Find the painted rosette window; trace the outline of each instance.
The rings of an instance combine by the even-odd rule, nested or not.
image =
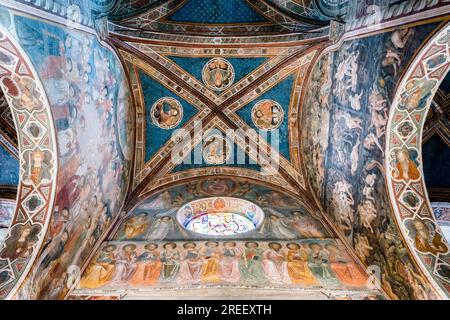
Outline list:
[[[264,212],[255,204],[243,199],[228,197],[213,197],[193,201],[180,208],[177,214],[177,219],[184,228],[192,232],[209,236],[226,237],[246,233],[256,229],[260,226],[264,218]]]

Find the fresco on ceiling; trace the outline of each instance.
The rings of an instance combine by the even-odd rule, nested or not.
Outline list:
[[[203,83],[210,89],[216,91],[223,91],[232,86],[234,82],[235,78],[235,72],[233,66],[230,62],[225,59],[221,58],[214,58],[206,63],[202,71],[202,75]]]
[[[317,11],[321,12],[323,14],[327,15],[328,17],[332,17],[345,16],[348,10],[349,2],[351,3],[350,1],[346,0],[313,0],[315,4],[318,8]],[[294,0],[292,1],[301,2],[298,0]],[[373,4],[373,1],[371,1],[370,4]],[[305,1],[300,1],[303,2]]]
[[[18,159],[11,154],[1,143],[0,146],[0,185],[11,186],[17,186],[19,181],[19,163]]]
[[[206,166],[219,166],[223,165],[250,169],[260,172],[262,171],[261,166],[246,153],[241,147],[229,140],[223,132],[219,130],[213,130],[205,136],[203,144],[198,145],[202,146],[201,153],[202,160],[201,163],[195,163],[195,150],[187,155],[183,160],[181,164],[176,165],[171,172],[173,173],[193,169],[202,168]]]
[[[157,126],[162,129],[171,129],[177,127],[183,118],[183,108],[178,100],[171,98],[164,97],[158,100],[153,105],[150,111],[151,117],[153,124]]]
[[[304,102],[304,113],[303,118],[304,128],[302,133],[303,137],[303,147],[306,152],[304,153],[307,172],[312,189],[318,196],[320,200],[323,196],[323,186],[325,174],[325,151],[328,149],[330,112],[331,106],[329,102],[332,82],[332,54],[327,53],[320,58],[313,69],[311,73],[307,91]]]
[[[257,102],[254,106],[252,110],[252,120],[255,126],[264,131],[271,131],[278,128],[282,123],[284,119],[284,111],[280,104],[273,100],[265,99]]]
[[[13,2],[19,2],[28,6],[36,8],[47,12],[51,14],[56,14],[69,21],[68,24],[72,21],[91,27],[93,27],[93,14],[92,16],[93,1],[79,0],[61,0],[43,1],[31,2],[28,0],[16,0]]]
[[[446,202],[433,202],[435,203],[431,203],[433,210],[434,215],[442,231],[445,238],[446,238],[447,242],[450,242],[450,203]]]
[[[304,79],[303,75],[316,51],[309,51],[306,55],[296,56],[301,48],[286,53],[297,60],[280,68],[275,67],[286,58],[285,52],[275,48],[249,48],[245,49],[225,48],[219,52],[210,48],[197,49],[193,48],[158,48],[151,46],[137,45],[137,49],[142,51],[162,67],[171,71],[184,81],[172,81],[163,73],[124,53],[123,58],[130,62],[133,85],[137,87],[134,92],[138,115],[146,113],[145,124],[138,127],[136,153],[134,188],[148,175],[160,171],[155,184],[159,185],[163,178],[174,179],[183,175],[195,175],[199,168],[211,172],[219,170],[236,173],[240,169],[245,175],[260,174],[262,159],[254,156],[257,147],[267,152],[280,150],[283,156],[279,159],[283,169],[303,186],[304,182],[297,157],[290,158],[290,152],[298,154],[299,136],[296,132],[288,135],[289,127],[296,127],[300,124],[295,121],[288,121],[288,116],[294,119],[299,107],[294,101],[300,93]],[[185,112],[185,105],[195,107],[198,111],[193,117],[183,113],[183,120],[174,129],[164,130],[152,126],[148,114],[149,103],[161,98],[172,97],[180,102]],[[228,157],[227,147],[220,148],[220,142],[227,142],[223,139],[216,139],[210,144],[219,156],[217,161],[202,161],[201,146],[206,140],[199,134],[195,135],[194,124],[202,123],[204,129],[224,133],[236,127],[245,130],[255,129],[259,135],[253,137],[250,142],[231,136],[229,140],[237,142],[230,147],[231,155],[225,166],[222,161]],[[243,78],[221,93],[207,88],[202,80],[202,71],[214,57],[213,53],[219,54],[232,64],[236,75]],[[182,134],[183,149],[179,144],[171,143],[171,138],[178,128],[187,130],[192,135]],[[234,123],[224,121],[222,116],[212,116],[211,111],[222,113]],[[176,152],[177,160],[187,160],[170,162],[171,152]],[[142,85],[138,73],[152,85]],[[165,90],[153,90],[153,87],[165,87]],[[255,79],[261,79],[260,83],[255,84]],[[237,58],[242,55],[250,58]],[[161,83],[154,86],[151,82]],[[268,77],[263,76],[269,72]]]
[[[197,113],[197,109],[187,101],[171,91],[142,71],[139,71],[139,77],[141,81],[144,100],[146,108],[145,151],[145,162],[149,161],[160,149],[165,143],[171,139],[174,130],[180,129]],[[157,114],[157,104],[163,101],[171,101],[163,106],[163,110]],[[155,109],[151,108],[155,105]]]
[[[193,104],[182,98],[186,93],[173,93],[181,90],[180,88],[162,84],[140,69],[139,74],[146,108],[145,157],[144,161],[149,162],[168,142],[176,130],[188,125],[194,117],[199,115],[197,109],[204,111],[206,107],[198,102]],[[295,76],[291,75],[262,94],[260,98],[241,109],[237,113],[254,129],[268,131],[279,129],[280,137],[271,133],[263,138],[270,143],[281,145],[280,150],[285,158],[289,159],[289,152],[288,135],[288,123],[287,119],[291,96],[286,94],[294,89]],[[206,86],[218,94],[220,90],[236,85],[236,81],[247,76],[268,59],[264,58],[208,58],[170,57],[198,80],[204,82]],[[209,165],[218,165],[225,164],[257,170],[261,168],[250,160],[244,151],[245,161],[238,161],[237,152],[242,149],[236,144],[229,149],[236,154],[229,153],[217,161],[209,161],[206,156],[204,163],[196,164],[187,160],[193,154],[188,154],[185,162],[174,168],[173,173],[203,166],[205,163]],[[167,106],[163,115],[156,109],[158,102],[171,100],[174,107]],[[226,142],[223,138],[217,137],[216,142],[221,141],[225,148]],[[160,125],[163,117],[169,125]],[[267,101],[271,101],[271,106],[267,105]],[[207,145],[212,141],[203,141]],[[251,112],[254,107],[253,120]],[[199,101],[195,97],[190,100]],[[226,159],[234,159],[227,162]],[[175,115],[170,115],[171,111]]]
[[[271,21],[268,20],[253,8],[244,0],[187,0],[182,2],[178,10],[168,16],[166,19],[173,22],[179,22],[205,24],[224,24],[257,23],[266,23]]]
[[[231,157],[231,142],[225,137],[220,133],[218,134],[211,134],[206,137],[202,147],[203,159],[207,164],[218,165],[225,164]]]
[[[277,129],[276,133],[273,131],[262,138],[274,146],[279,145],[279,153],[288,160],[290,159],[289,144],[289,124],[288,117],[291,100],[291,95],[295,87],[294,85],[296,76],[294,75],[290,75],[261,95],[255,100],[238,110],[236,114],[252,128],[258,132],[261,128],[265,128]],[[257,109],[261,110],[261,106],[268,101],[274,101],[261,118],[255,117]],[[272,139],[277,139],[278,143],[272,143]],[[253,115],[253,111],[255,111],[255,116]]]
[[[273,6],[278,7],[287,11],[292,15],[297,15],[301,17],[308,18],[321,21],[321,20],[325,20],[325,21],[330,19],[330,17],[326,16],[322,11],[317,8],[316,0],[282,0],[284,1],[276,0],[267,0],[267,2]]]
[[[272,288],[280,287],[293,289],[314,288],[367,290],[368,279],[366,274],[359,268],[345,252],[343,246],[330,239],[320,240],[299,240],[291,242],[281,241],[266,242],[260,241],[239,241],[139,242],[108,242],[101,248],[84,273],[80,282],[81,289],[108,289],[133,288],[140,289],[187,288],[191,286],[232,286],[236,287],[245,286]]]
[[[57,131],[57,139],[59,146],[59,167],[57,189],[54,211],[41,254],[38,258],[20,296],[27,299],[60,298],[66,292],[67,268],[72,265],[82,265],[96,242],[122,207],[129,179],[130,162],[132,155],[133,127],[128,90],[119,61],[110,51],[102,46],[93,35],[73,31],[14,14],[11,20],[18,40],[33,62],[47,93]],[[30,172],[29,181],[34,182],[46,179],[45,154],[30,154],[24,172]],[[40,161],[40,173],[33,168]]]
[[[99,16],[107,15],[108,19],[115,20],[125,19],[126,18],[140,13],[144,11],[149,8],[161,1],[159,0],[91,0],[92,11]]]
[[[354,247],[357,254],[366,265],[375,265],[380,268],[382,284],[389,295],[395,299],[431,299],[434,294],[429,288],[426,281],[412,261],[403,243],[391,212],[384,177],[385,173],[384,169],[386,129],[389,109],[399,77],[417,49],[425,38],[434,29],[436,25],[426,25],[418,27],[398,29],[392,32],[344,42],[338,50],[324,55],[319,61],[312,72],[304,106],[304,137],[309,137],[303,145],[307,161],[307,169],[310,176],[310,182],[326,212],[335,222]],[[398,175],[414,177],[416,170],[415,153],[405,153],[398,156]],[[412,129],[405,125],[404,130],[406,135]],[[405,162],[408,169],[403,170]]]
[[[232,67],[234,82],[235,84],[251,73],[267,61],[269,59],[265,57],[237,58],[238,57],[226,57],[226,60]],[[214,57],[207,58],[199,57],[193,57],[171,56],[167,56],[167,57],[187,72],[198,80],[203,82],[203,72],[208,63],[214,59]],[[211,90],[216,90],[216,88],[212,86]]]
[[[265,187],[236,179],[218,179],[201,180],[172,188],[162,193],[152,196],[139,206],[128,216],[122,222],[113,240],[128,241],[159,241],[163,240],[174,241],[192,239],[198,240],[211,238],[211,236],[199,234],[186,229],[177,221],[177,212],[182,206],[191,201],[208,197],[233,197],[247,200],[257,205],[264,211],[265,217],[264,221],[256,230],[245,233],[227,236],[233,239],[287,239],[326,238],[330,236],[324,228],[322,222],[309,214],[297,200]]]

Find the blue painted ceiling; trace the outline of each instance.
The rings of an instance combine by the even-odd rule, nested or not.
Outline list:
[[[167,141],[169,141],[174,131],[183,127],[187,121],[191,119],[197,112],[197,109],[189,103],[165,87],[142,71],[140,71],[139,74],[141,81],[146,109],[146,127],[145,131],[146,137],[145,143],[146,147],[145,157],[145,161],[149,161]],[[150,112],[152,107],[157,100],[164,97],[176,98],[181,104],[183,108],[183,118],[177,127],[170,129],[161,129],[153,123]]]
[[[266,22],[269,20],[255,9],[245,0],[187,0],[179,1],[180,5],[167,15],[171,18],[167,20],[181,22],[210,23],[224,24],[235,23],[255,23]],[[299,19],[309,19],[319,21],[326,21],[339,15],[343,15],[346,11],[348,6],[348,0],[285,0],[283,1],[271,0],[264,1],[274,8]],[[119,20],[132,17],[170,2],[167,0],[90,0],[90,5],[88,1],[74,0],[69,0],[84,4],[81,5],[84,11],[93,10],[95,16],[107,16],[112,20]],[[62,3],[70,1],[68,0],[57,0]]]
[[[198,114],[200,107],[197,107],[188,102],[180,95],[167,88],[160,82],[141,70],[139,70],[138,74],[140,78],[145,106],[145,142],[144,159],[146,163],[158,154],[161,149],[171,138],[175,130],[182,128],[190,120]],[[279,152],[285,159],[290,160],[288,121],[289,108],[291,101],[291,97],[294,87],[295,75],[291,74],[285,78],[277,81],[273,87],[262,93],[236,111],[236,115],[246,123],[252,129],[259,130],[252,121],[252,110],[256,103],[262,100],[267,99],[273,100],[280,104],[284,111],[284,118],[279,130]],[[180,102],[183,108],[183,117],[181,121],[175,128],[169,129],[163,129],[154,124],[151,115],[151,109],[155,102],[164,97],[174,98]],[[233,85],[243,78],[252,73],[261,66],[268,62],[269,58],[265,57],[254,57],[248,58],[226,57],[227,61],[231,63],[235,71],[235,80]],[[202,74],[203,67],[214,57],[198,57],[168,56],[168,58],[203,85]],[[250,160],[247,154],[245,157],[245,164],[236,164],[237,156],[238,146],[234,144],[234,153],[232,158],[235,162],[227,163],[226,166],[245,168],[260,171],[261,167]],[[205,163],[201,164],[194,164],[184,163],[175,167],[171,172],[178,172],[210,165]],[[266,141],[272,145],[272,135],[268,133]],[[220,96],[221,92],[216,92],[216,95]],[[192,157],[191,153],[187,158]]]
[[[279,138],[280,146],[280,154],[289,160],[290,158],[289,152],[288,121],[289,106],[291,99],[291,95],[295,78],[292,74],[262,95],[256,100],[240,109],[237,113],[249,126],[258,131],[258,129],[253,122],[251,114],[254,106],[258,101],[269,99],[278,102],[284,110],[284,118],[279,130],[280,134]],[[268,135],[267,137],[270,143],[272,135]]]
[[[176,22],[187,22],[203,24],[229,24],[254,23],[271,22],[253,8],[244,0],[189,0],[183,4],[174,12],[165,19]]]

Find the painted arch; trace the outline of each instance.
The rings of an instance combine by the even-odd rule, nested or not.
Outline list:
[[[443,29],[427,42],[416,57],[406,72],[397,90],[389,116],[386,152],[386,174],[391,202],[398,223],[411,251],[420,263],[421,268],[431,276],[441,292],[448,297],[450,293],[450,260],[449,245],[446,241],[435,219],[429,200],[424,179],[422,157],[422,141],[423,127],[433,97],[450,68],[450,24],[446,24]]]
[[[15,213],[11,227],[3,245],[0,249],[0,299],[8,298],[12,296],[28,273],[43,241],[50,218],[56,191],[56,179],[58,166],[55,131],[48,101],[42,84],[30,60],[21,47],[5,28],[0,26],[0,85],[11,108],[17,130],[20,161],[20,175]],[[42,160],[41,169],[37,169],[34,165],[39,155]]]

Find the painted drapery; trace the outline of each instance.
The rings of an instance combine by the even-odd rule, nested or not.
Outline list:
[[[312,72],[309,85],[303,106],[304,114],[303,146],[311,185],[326,212],[352,244],[361,260],[368,266],[375,265],[380,271],[381,281],[386,292],[394,299],[431,299],[436,295],[409,255],[395,222],[395,218],[390,208],[387,186],[384,179],[386,173],[384,166],[387,127],[389,111],[398,81],[415,52],[437,26],[435,25],[423,25],[418,27],[402,28],[387,33],[343,42],[339,48],[326,52],[318,62]],[[404,155],[407,166],[398,165],[397,176],[417,178],[418,173],[417,166],[418,152]],[[406,136],[412,129],[405,124],[401,129]]]
[[[95,35],[69,29],[17,14],[0,7],[4,27],[10,30],[32,61],[47,94],[54,120],[59,152],[59,166],[56,196],[52,218],[48,227],[43,249],[26,281],[19,292],[17,298],[60,298],[66,293],[70,270],[75,270],[82,266],[93,247],[119,212],[126,193],[129,177],[129,166],[132,155],[133,143],[133,120],[127,84],[119,61],[110,49],[99,43]],[[29,179],[33,182],[34,176],[30,175]]]
[[[277,287],[298,289],[303,288],[314,288],[367,290],[368,277],[348,256],[342,246],[332,239],[310,240],[282,241],[263,242],[259,241],[244,242],[238,241],[175,242],[107,242],[100,250],[86,270],[80,282],[80,289],[116,289],[135,288],[139,289],[166,288],[185,288],[202,285],[207,287],[224,286],[243,287],[247,286],[264,288]]]

